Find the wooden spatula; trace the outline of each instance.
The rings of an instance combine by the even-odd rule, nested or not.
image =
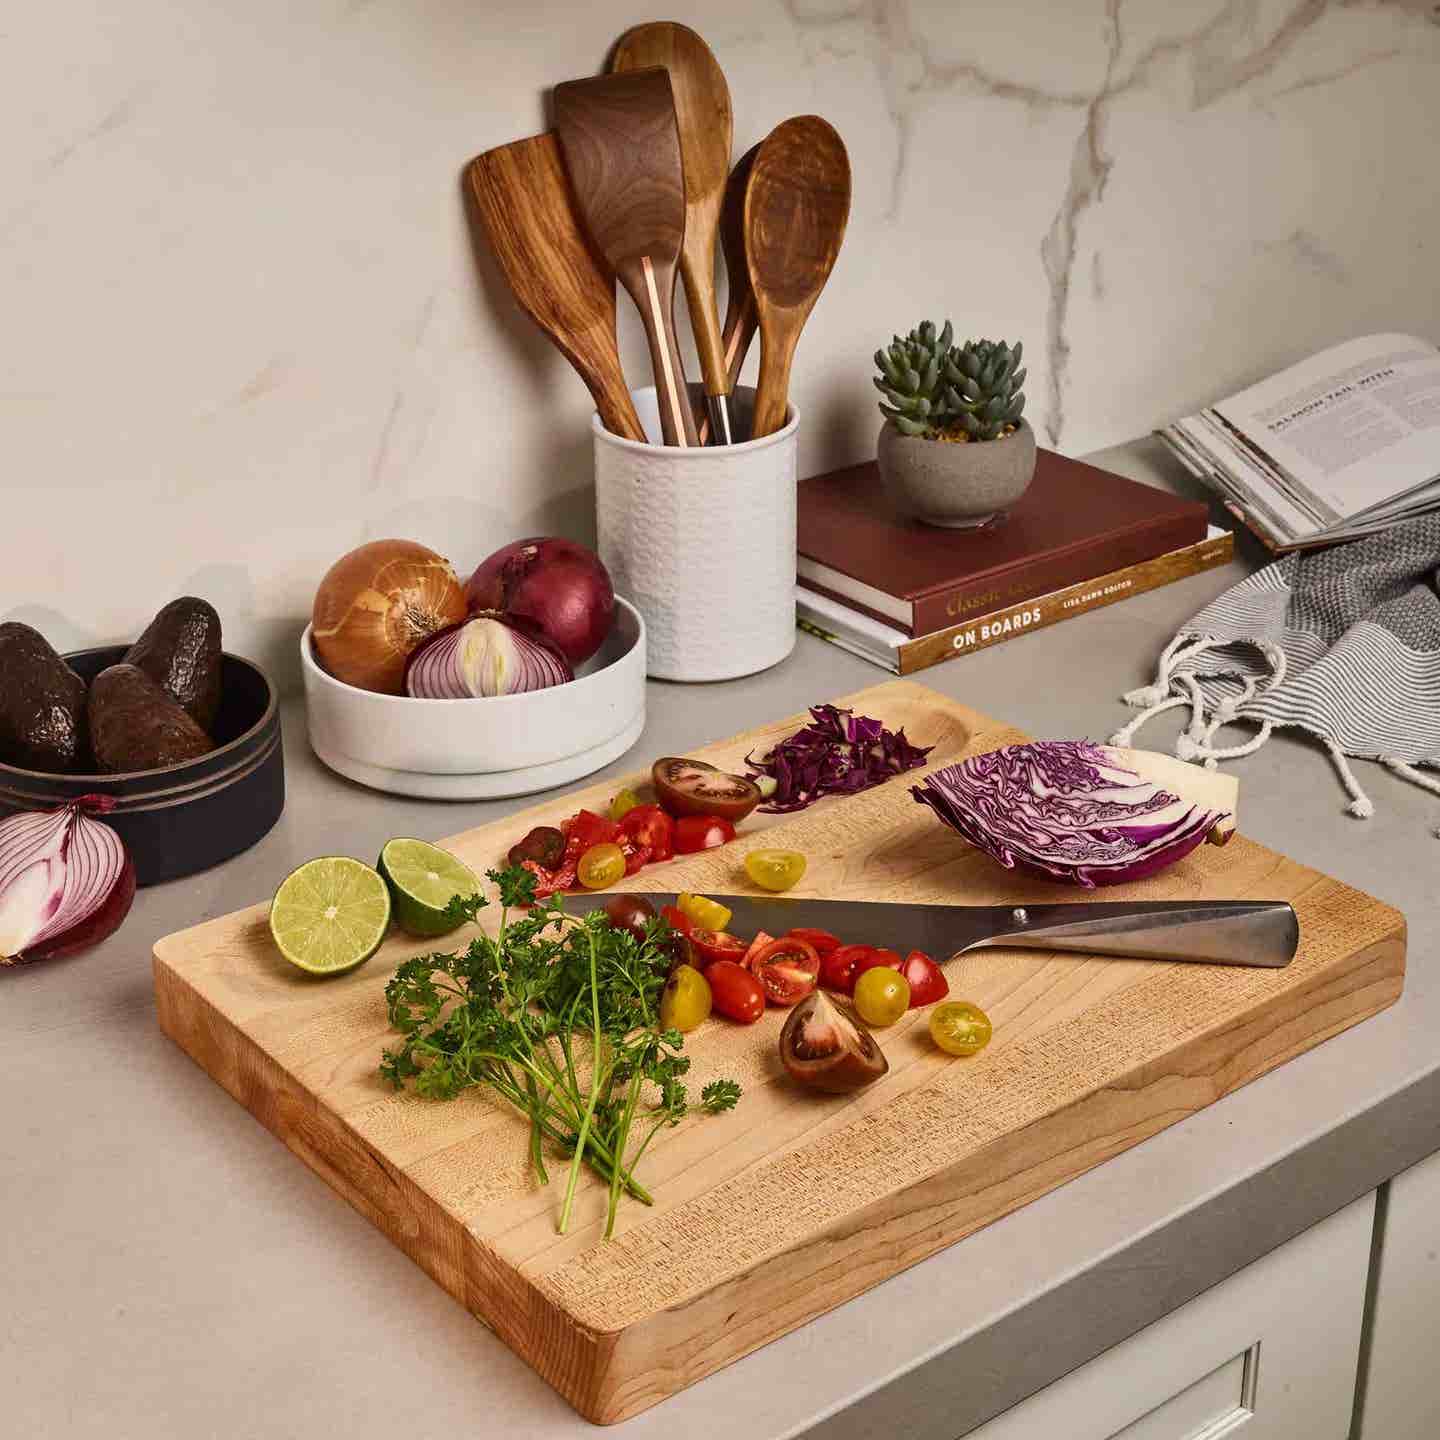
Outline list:
[[[613,433],[642,443],[646,438],[625,382],[617,345],[614,275],[584,237],[575,215],[556,137],[550,132],[493,149],[473,159],[467,168],[469,190],[497,261],[520,306],[554,342],[588,386],[603,424]]]
[[[756,144],[736,162],[727,184],[719,224],[719,234],[727,278],[727,308],[722,330],[722,351],[730,392],[734,390],[757,327],[756,307],[745,254],[744,221],[745,196],[755,155],[759,148]],[[700,444],[708,443],[709,417],[700,426]]]
[[[754,159],[744,205],[744,242],[761,338],[761,359],[752,438],[760,438],[782,428],[786,415],[791,365],[801,330],[831,272],[844,235],[851,199],[851,174],[846,149],[838,133],[819,116],[802,116],[781,123],[762,143]]]
[[[733,125],[730,92],[718,62],[701,37],[686,26],[672,22],[653,22],[634,27],[618,41],[610,69],[622,73],[658,66],[667,70],[673,91],[684,170],[686,213],[680,265],[706,393],[710,425],[718,443],[731,444],[728,398],[732,387],[724,360],[715,293],[716,233],[729,172]]]
[[[697,438],[673,326],[674,289],[685,228],[684,174],[671,83],[666,69],[655,68],[565,82],[554,89],[556,129],[580,216],[592,240],[638,306],[649,342],[664,440],[668,445],[695,446]]]

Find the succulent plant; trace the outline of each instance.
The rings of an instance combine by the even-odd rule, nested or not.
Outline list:
[[[924,322],[903,339],[897,334],[888,348],[877,351],[874,358],[880,374],[873,379],[885,400],[878,407],[903,435],[937,438],[947,433],[975,440],[996,440],[1018,421],[1025,403],[1020,387],[1026,372],[1018,368],[1023,346],[985,340],[968,341],[963,347],[953,346],[953,326],[948,320],[939,332],[933,322]]]

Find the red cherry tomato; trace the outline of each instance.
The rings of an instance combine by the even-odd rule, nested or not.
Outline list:
[[[672,930],[682,935],[690,936],[695,928],[692,920],[675,906],[671,905],[666,905],[661,908],[660,915],[668,923]]]
[[[567,846],[578,846],[581,852],[601,843],[618,843],[622,832],[618,824],[589,810],[582,809],[564,826],[567,839]]]
[[[634,875],[653,858],[650,846],[637,842],[627,835],[623,835],[618,843],[625,858],[625,875]]]
[[[837,936],[823,929],[804,927],[794,927],[787,932],[788,936],[804,941],[811,945],[822,958],[841,947],[841,942]]]
[[[806,941],[788,936],[770,942],[757,952],[747,957],[746,966],[760,982],[768,1003],[778,1006],[793,1005],[816,988],[820,965],[820,958],[813,946]]]
[[[623,835],[629,837],[637,844],[647,846],[651,853],[650,858],[657,863],[673,858],[675,822],[660,806],[653,804],[641,804],[633,807],[626,812],[618,824]]]
[[[910,986],[909,1008],[924,1007],[944,999],[949,993],[949,985],[942,971],[933,959],[925,953],[918,950],[911,950],[899,970]]]
[[[746,968],[752,968],[752,961],[764,948],[773,942],[774,937],[761,929],[749,944],[740,963]]]
[[[857,982],[860,975],[871,969],[882,967],[900,971],[904,962],[898,952],[891,949],[875,947],[865,947],[870,952],[858,961],[855,967],[853,978]]]
[[[765,1008],[765,992],[755,976],[731,960],[718,960],[706,967],[704,977],[711,987],[713,1009],[721,1015],[743,1024],[751,1024],[759,1019]]]
[[[693,928],[689,933],[689,938],[706,973],[713,962],[728,961],[738,964],[743,959],[747,948],[744,941],[726,932]]]
[[[680,818],[675,824],[674,849],[676,854],[689,854],[720,846],[735,838],[735,829],[731,822],[720,817],[709,815],[691,815]]]
[[[843,945],[822,957],[821,982],[826,988],[848,995],[853,994],[858,968],[861,962],[875,955],[874,947],[858,944]]]

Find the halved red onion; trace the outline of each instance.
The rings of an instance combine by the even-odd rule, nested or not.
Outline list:
[[[405,692],[412,697],[428,699],[461,699],[502,696],[542,689],[568,682],[574,678],[569,663],[561,654],[502,615],[485,614],[460,622],[426,640],[410,657],[405,672]]]
[[[1047,878],[1090,888],[1143,878],[1182,858],[1206,839],[1221,845],[1234,832],[1239,783],[1234,778],[1152,752],[1123,749],[1087,741],[1045,741],[999,748],[932,773],[911,794],[961,835],[1007,868],[1019,866]]]
[[[135,870],[121,839],[111,827],[91,817],[87,812],[113,809],[113,798],[98,795],[83,797],[53,812],[23,812],[0,821],[0,966],[71,954],[98,943],[119,928],[130,908],[135,894]]]

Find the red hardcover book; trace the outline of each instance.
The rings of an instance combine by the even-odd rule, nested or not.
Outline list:
[[[1205,539],[1208,507],[1050,451],[1040,450],[1033,483],[1002,524],[990,531],[958,531],[929,526],[901,515],[887,502],[874,461],[804,480],[798,486],[798,582],[919,637],[967,619],[1151,559]]]

